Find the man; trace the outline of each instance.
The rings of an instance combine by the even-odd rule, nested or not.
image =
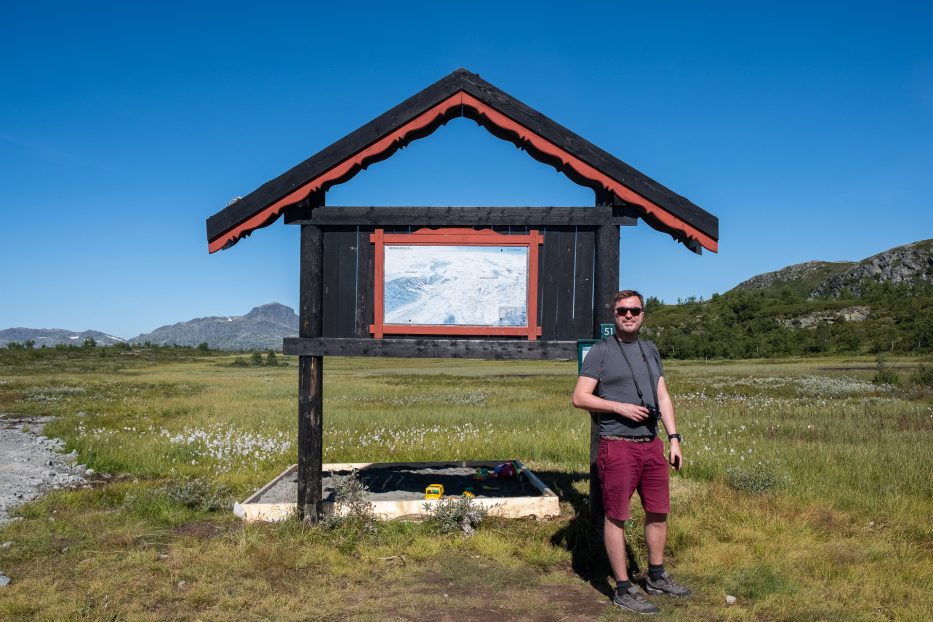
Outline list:
[[[663,560],[667,531],[666,519],[670,510],[668,463],[679,471],[683,461],[672,402],[667,389],[660,356],[654,344],[637,338],[644,316],[644,297],[635,290],[623,290],[614,295],[610,305],[614,315],[615,334],[594,345],[585,358],[573,396],[573,405],[597,416],[600,436],[597,466],[601,485],[604,510],[604,543],[617,583],[613,598],[614,604],[639,613],[655,613],[659,611],[631,581],[626,566],[624,521],[630,518],[629,502],[634,492],[638,491],[645,513],[645,539],[648,551],[649,571],[644,585],[648,593],[688,597],[690,590],[676,582],[664,569]],[[658,436],[658,417],[662,421],[670,442],[669,460],[665,460],[663,443]]]

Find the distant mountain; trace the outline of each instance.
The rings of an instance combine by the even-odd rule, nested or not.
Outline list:
[[[837,262],[815,261],[792,265],[777,271],[757,275],[739,284],[731,291],[762,291],[766,294],[777,294],[785,290],[812,300],[819,299],[860,296],[865,285],[870,283],[912,284],[933,282],[933,239],[929,239],[893,248],[858,262]]]
[[[34,342],[36,348],[47,347],[53,347],[59,344],[82,346],[87,338],[93,339],[97,345],[112,345],[123,342],[123,339],[94,330],[76,331],[71,331],[63,329],[41,329],[19,328],[0,329],[0,347],[12,342],[22,343],[29,341]]]
[[[270,303],[253,309],[243,316],[217,317],[198,318],[158,328],[151,332],[139,335],[129,340],[133,343],[150,343],[164,345],[184,345],[195,346],[206,341],[211,348],[226,350],[281,350],[283,337],[293,337],[298,335],[298,317],[290,307],[276,303]]]

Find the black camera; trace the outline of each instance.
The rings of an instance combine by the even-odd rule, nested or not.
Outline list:
[[[648,411],[649,415],[654,418],[659,420],[661,417],[661,413],[659,409],[655,406],[646,404],[642,404]]]

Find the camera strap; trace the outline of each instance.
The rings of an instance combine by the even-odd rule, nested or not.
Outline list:
[[[659,408],[658,398],[656,384],[652,375],[651,368],[647,357],[639,338],[635,338],[641,352],[642,359],[645,364],[654,399],[654,404],[655,408]],[[643,406],[644,400],[643,394],[638,384],[633,367],[621,344],[621,340],[616,335],[615,338],[616,343],[623,357],[629,368],[636,391]]]

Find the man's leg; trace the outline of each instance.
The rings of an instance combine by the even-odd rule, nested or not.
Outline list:
[[[662,565],[664,558],[664,548],[666,543],[667,531],[667,514],[650,512],[646,512],[645,519],[645,537],[648,553],[648,558],[649,564],[656,565]]]
[[[670,510],[668,465],[663,453],[663,445],[659,439],[655,439],[649,448],[650,456],[646,461],[642,479],[638,488],[646,514],[645,537],[648,550],[649,566],[646,581],[646,591],[651,594],[667,594],[675,596],[690,596],[690,590],[676,582],[664,568],[663,564],[667,533],[667,516]]]
[[[663,565],[667,532],[666,513],[646,512],[645,537],[648,550],[649,566],[648,574],[646,578],[646,591],[650,594],[666,594],[681,597],[689,596],[691,593],[689,589],[675,581],[665,569]]]
[[[615,579],[619,582],[624,582],[629,580],[626,558],[625,549],[624,522],[605,516],[604,519],[604,544],[613,572]]]
[[[639,613],[648,614],[658,613],[659,609],[648,601],[641,589],[631,583],[628,575],[626,562],[624,528],[624,521],[604,516],[604,543],[617,583],[612,600],[614,604],[625,609]]]

